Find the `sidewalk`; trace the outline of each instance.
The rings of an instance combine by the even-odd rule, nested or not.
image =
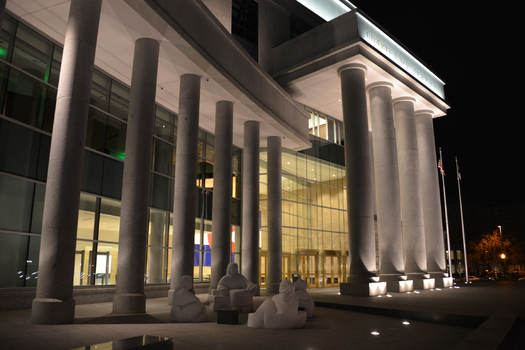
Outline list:
[[[119,316],[111,314],[112,303],[77,305],[74,325],[35,325],[30,322],[30,310],[0,312],[0,349],[68,349],[141,335],[150,335],[174,338],[174,349],[346,349],[453,349],[456,345],[475,344],[465,340],[481,332],[489,340],[483,340],[483,344],[490,345],[490,332],[485,332],[481,324],[497,313],[506,312],[517,315],[521,320],[525,320],[525,282],[476,282],[460,288],[438,290],[407,294],[391,293],[391,297],[355,297],[338,295],[338,288],[308,290],[316,302],[315,314],[304,329],[282,330],[250,329],[246,326],[247,314],[239,314],[239,325],[224,325],[216,323],[216,314],[209,313],[210,322],[202,324],[174,324],[169,321],[170,308],[167,304],[167,298],[147,299],[147,314]],[[504,345],[511,349],[522,349],[525,339],[522,321],[518,321],[519,331]],[[254,306],[259,306],[266,297],[255,297]],[[498,331],[500,322],[496,324],[493,330]],[[199,295],[202,301],[207,295]],[[402,323],[408,321],[408,326]]]

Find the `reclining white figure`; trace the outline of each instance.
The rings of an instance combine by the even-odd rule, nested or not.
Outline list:
[[[208,318],[205,307],[194,294],[193,287],[193,282],[191,276],[182,276],[178,281],[176,286],[174,299],[171,310],[170,317],[173,322],[188,323],[207,322]]]
[[[306,325],[307,313],[304,311],[298,311],[299,300],[295,294],[293,285],[290,281],[286,280],[281,282],[279,290],[279,294],[274,296],[270,299],[265,300],[263,304],[258,308],[256,312],[248,314],[248,327],[257,328],[282,329],[302,328]]]
[[[313,316],[315,304],[312,298],[306,290],[307,288],[307,281],[299,279],[294,283],[295,293],[299,300],[299,308],[304,308],[307,314],[307,317],[310,318]]]
[[[225,307],[237,307],[240,312],[252,312],[253,297],[258,291],[258,285],[250,282],[241,274],[238,273],[238,263],[229,263],[227,269],[227,274],[221,278],[217,286],[217,289],[213,290],[208,297],[208,301],[210,302],[210,308],[212,311],[216,311],[220,308]]]

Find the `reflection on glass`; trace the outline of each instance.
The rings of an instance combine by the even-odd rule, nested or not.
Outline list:
[[[48,81],[50,64],[53,45],[50,41],[39,35],[24,25],[19,22],[17,29],[15,45],[13,52],[12,63],[18,67],[41,80]]]

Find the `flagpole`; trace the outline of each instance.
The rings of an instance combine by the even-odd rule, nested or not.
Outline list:
[[[469,280],[468,271],[467,254],[467,250],[465,237],[464,222],[462,206],[462,201],[460,183],[461,177],[459,172],[458,161],[456,156],[455,158],[457,174],[458,189],[459,197],[460,211],[462,227],[463,244],[464,248],[465,271],[466,273],[466,281],[468,284]]]
[[[447,238],[448,258],[449,268],[449,277],[452,277],[451,250],[450,242],[449,225],[448,219],[447,204],[446,200],[445,181],[445,177],[444,179],[445,174],[443,169],[442,152],[440,147],[439,149],[440,155],[439,166],[442,179],[443,191],[444,208],[445,212],[446,230]]]

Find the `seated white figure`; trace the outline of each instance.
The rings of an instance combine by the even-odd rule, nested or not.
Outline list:
[[[306,290],[307,288],[307,281],[299,279],[294,283],[295,293],[299,300],[299,308],[304,308],[307,314],[307,317],[310,318],[313,316],[315,304],[312,298]]]
[[[217,285],[217,289],[212,291],[208,299],[210,302],[210,310],[215,311],[222,307],[237,307],[240,312],[252,312],[253,297],[258,291],[258,285],[250,282],[241,274],[238,273],[238,263],[229,263],[227,269],[227,274],[221,278]]]
[[[306,323],[307,315],[305,311],[298,311],[299,298],[295,295],[293,284],[290,281],[286,280],[281,282],[279,290],[279,294],[274,296],[270,299],[268,299],[259,307],[255,313],[249,313],[247,326],[254,328],[285,329],[303,328]]]
[[[186,323],[207,322],[208,318],[205,307],[194,294],[193,289],[193,282],[191,276],[182,276],[178,281],[176,286],[174,299],[171,310],[170,317],[173,322]]]

